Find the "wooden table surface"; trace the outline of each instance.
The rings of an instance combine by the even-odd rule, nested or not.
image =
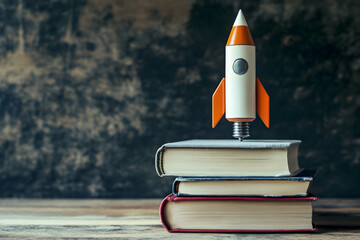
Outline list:
[[[35,199],[0,199],[0,239],[47,239],[51,238],[66,239],[72,238],[81,239],[117,238],[146,239],[269,239],[360,239],[360,199],[320,199],[314,203],[314,216],[313,220],[319,230],[317,233],[281,234],[189,234],[169,233],[162,227],[158,214],[158,209],[161,199],[133,200],[109,200],[57,199],[53,200]]]

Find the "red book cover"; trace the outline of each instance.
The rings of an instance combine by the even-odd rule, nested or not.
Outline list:
[[[316,200],[317,198],[312,196],[304,197],[285,197],[281,198],[261,197],[178,197],[173,194],[171,194],[164,198],[160,205],[159,212],[160,217],[162,224],[168,232],[191,233],[265,233],[288,232],[313,232],[317,230],[316,228],[308,229],[300,229],[268,230],[233,230],[211,229],[170,229],[168,224],[164,213],[164,209],[165,205],[169,202],[186,201],[220,201],[218,200],[225,201],[235,201],[233,200],[240,201],[303,201]]]

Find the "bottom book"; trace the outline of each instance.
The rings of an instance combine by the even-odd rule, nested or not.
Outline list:
[[[178,197],[170,193],[162,202],[160,206],[160,216],[163,226],[170,232],[311,232],[316,231],[312,224],[312,201],[318,199],[315,197],[284,197],[280,198],[260,197]]]

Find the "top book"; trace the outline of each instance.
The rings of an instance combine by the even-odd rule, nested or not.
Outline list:
[[[297,140],[247,140],[243,141],[233,140],[190,140],[164,144],[158,149],[155,156],[155,167],[159,176],[186,176],[199,177],[248,176],[286,176],[293,175],[300,171],[298,163],[298,149],[301,141]]]

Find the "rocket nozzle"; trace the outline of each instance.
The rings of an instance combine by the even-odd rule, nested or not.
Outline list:
[[[234,122],[233,129],[233,137],[239,139],[241,141],[245,138],[249,137],[250,136],[249,131],[249,122]]]

